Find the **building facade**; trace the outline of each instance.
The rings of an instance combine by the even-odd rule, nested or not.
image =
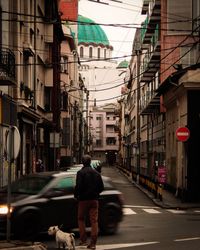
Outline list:
[[[59,156],[59,149],[54,147],[49,146],[51,142],[51,134],[60,134],[60,43],[64,37],[63,35],[58,8],[58,1],[54,0],[46,0],[44,1],[36,0],[30,1],[0,1],[1,13],[1,51],[2,55],[0,88],[1,90],[1,126],[0,173],[0,185],[4,185],[7,183],[8,171],[8,167],[12,166],[12,179],[22,175],[37,171],[37,161],[42,160],[43,169],[56,169],[55,161]],[[20,148],[18,158],[13,160],[8,158],[9,154],[5,148],[7,135],[9,128],[15,126],[20,134]]]
[[[78,27],[77,23],[78,15],[78,1],[70,1],[72,2],[61,1],[60,6],[62,23],[65,39],[61,45],[61,89],[62,95],[61,122],[61,159],[60,166],[65,167],[74,163],[75,162],[81,162],[82,155],[84,151],[83,146],[83,130],[84,132],[83,123],[83,102],[84,86],[81,77],[78,72],[78,64],[79,58],[77,49],[78,45]]]
[[[118,141],[119,136],[117,127],[119,119],[118,114],[115,112],[119,109],[117,104],[105,104],[105,105],[97,107],[93,107],[93,108],[90,112],[90,122],[91,144],[91,151],[92,157],[110,165],[112,165],[118,162],[119,140]]]
[[[175,194],[183,199],[194,200],[198,200],[200,195],[195,192],[199,187],[197,177],[199,173],[197,168],[198,156],[197,150],[199,138],[198,129],[198,103],[199,45],[199,33],[198,19],[200,7],[198,1],[178,1],[166,0],[162,1],[156,0],[150,1],[143,1],[142,12],[146,17],[141,29],[137,31],[133,45],[133,57],[130,63],[131,72],[130,81],[126,86],[129,90],[123,98],[127,101],[123,105],[124,110],[120,119],[124,119],[125,126],[127,126],[126,131],[122,128],[125,140],[124,167],[131,171],[134,180],[138,180],[142,184],[156,192],[157,184],[161,183]],[[188,140],[184,142],[179,141],[176,134],[177,129],[181,127],[187,127],[190,131],[190,136]],[[161,170],[165,172],[163,180],[159,174]]]

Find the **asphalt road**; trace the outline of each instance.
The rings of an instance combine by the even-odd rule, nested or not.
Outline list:
[[[131,249],[152,250],[175,250],[179,249],[184,250],[188,249],[195,250],[200,249],[200,212],[196,209],[182,210],[164,209],[157,206],[143,193],[136,187],[117,169],[113,167],[103,167],[102,174],[111,177],[116,187],[124,193],[124,219],[120,225],[118,233],[116,235],[108,236],[99,235],[97,249],[98,250],[116,249],[127,250]],[[50,250],[56,249],[55,240],[50,238],[46,239],[38,239],[46,244]],[[76,236],[76,243],[78,243],[78,236]],[[76,247],[76,249],[82,249],[84,248]]]

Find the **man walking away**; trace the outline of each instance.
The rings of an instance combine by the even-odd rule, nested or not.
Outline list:
[[[91,159],[90,155],[84,155],[82,159],[83,166],[82,169],[77,172],[75,191],[74,196],[78,201],[78,222],[80,237],[80,246],[87,246],[88,249],[96,249],[96,246],[98,234],[98,209],[99,205],[98,198],[99,200],[99,195],[104,189],[104,187],[101,175],[95,170],[91,166]],[[86,231],[85,220],[87,213],[89,216],[91,227],[91,236],[90,242],[91,243],[87,244],[87,236]]]

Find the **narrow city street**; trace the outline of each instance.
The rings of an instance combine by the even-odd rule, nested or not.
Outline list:
[[[196,250],[200,248],[200,235],[199,231],[200,223],[200,210],[196,209],[181,210],[169,209],[164,209],[155,205],[148,197],[135,186],[114,166],[103,167],[102,174],[110,177],[118,189],[123,192],[125,205],[124,206],[124,218],[116,235],[108,235],[110,236],[99,235],[97,250],[116,249],[126,250],[135,248],[134,249],[154,250],[167,249],[176,250],[180,248],[185,250],[192,249]],[[41,239],[51,250],[56,249],[55,240],[51,238]],[[76,234],[76,244],[78,244],[78,234]],[[83,249],[83,247],[81,248],[77,246],[76,249]]]

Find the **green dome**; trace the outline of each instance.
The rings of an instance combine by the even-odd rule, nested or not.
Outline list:
[[[85,44],[91,43],[100,45],[109,46],[109,41],[105,33],[101,27],[92,20],[83,16],[79,15],[78,18],[78,43],[87,43]],[[88,26],[87,24],[88,22]],[[92,26],[91,24],[92,22]]]
[[[120,62],[118,66],[116,67],[119,68],[128,68],[129,62],[127,60],[123,60],[125,61]]]

